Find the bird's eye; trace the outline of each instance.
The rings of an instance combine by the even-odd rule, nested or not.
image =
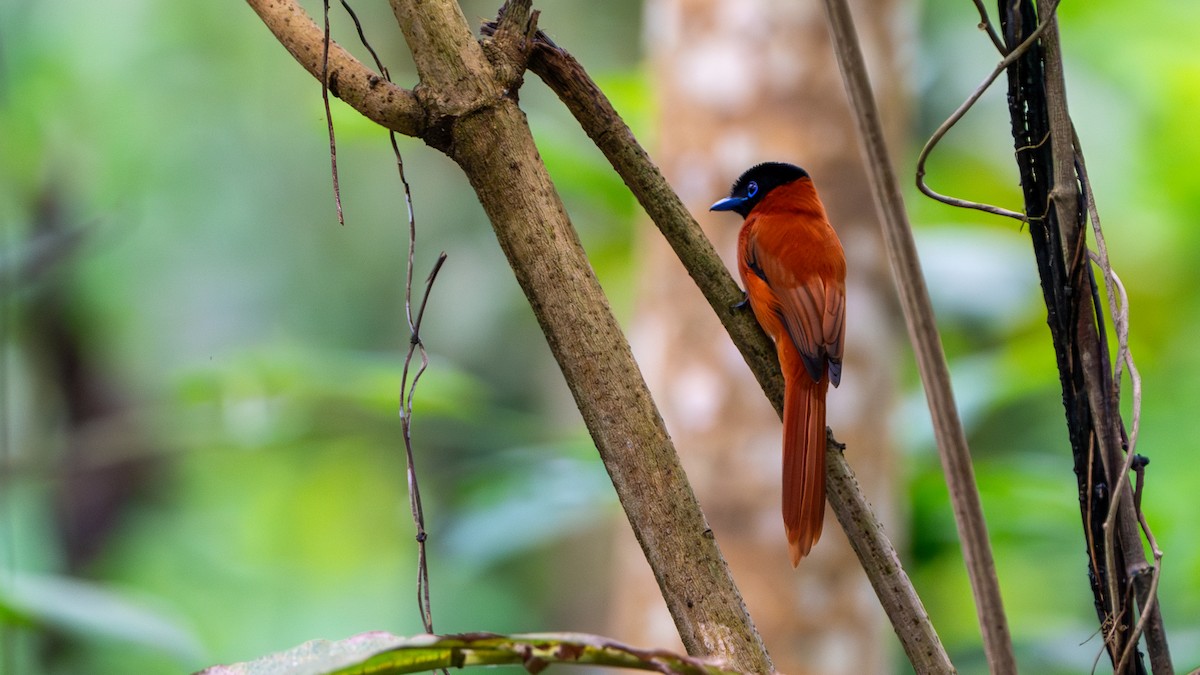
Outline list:
[[[746,194],[748,198],[752,198],[758,193],[759,187],[756,182],[752,181],[747,185]]]

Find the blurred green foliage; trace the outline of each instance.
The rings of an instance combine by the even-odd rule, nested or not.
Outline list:
[[[29,275],[4,277],[0,510],[0,673],[172,672],[255,657],[315,638],[339,638],[369,630],[417,634],[412,536],[396,399],[407,334],[403,313],[404,205],[386,136],[336,101],[334,109],[347,227],[335,225],[320,91],[243,4],[125,2],[0,3],[0,220],[4,271],[25,259],[34,238],[81,230],[84,244]],[[416,277],[422,278],[441,249],[450,253],[425,319],[432,364],[417,392],[414,433],[430,532],[435,629],[442,631],[604,630],[604,617],[590,610],[609,581],[606,523],[616,503],[543,341],[465,180],[449,161],[412,140],[400,140],[420,230]],[[1200,205],[1200,184],[1189,163],[1200,151],[1194,116],[1200,84],[1200,8],[1181,0],[1130,8],[1108,0],[1062,7],[1069,91],[1115,263],[1131,296],[1134,353],[1146,384],[1139,450],[1151,458],[1144,504],[1166,558],[1162,591],[1167,625],[1179,667],[1200,664],[1200,559],[1193,492],[1200,476],[1189,456],[1200,397],[1200,298],[1195,293],[1200,237],[1189,221]],[[948,208],[909,196],[968,428],[1020,661],[1031,673],[1086,672],[1098,648],[1057,381],[1025,233],[1014,223]],[[920,391],[911,373],[896,425],[907,450],[911,574],[962,672],[984,672],[973,611]],[[635,205],[594,147],[532,77],[521,94],[540,146],[606,289],[622,316],[633,308]],[[968,3],[933,0],[920,6],[911,80],[916,95],[912,152],[997,61]],[[640,2],[547,4],[540,23],[590,68],[645,138],[654,112],[638,50]],[[997,89],[948,137],[929,164],[929,182],[944,193],[1019,207],[1002,89]],[[398,82],[414,79],[385,2],[355,7]],[[70,508],[99,511],[80,487],[113,478],[110,527],[86,529],[82,552],[68,543]],[[104,416],[74,409],[83,386],[117,393]],[[49,339],[41,310],[50,311],[74,347]],[[498,3],[464,2],[470,19],[491,17]],[[350,21],[335,10],[334,31],[354,50]],[[64,364],[81,364],[86,379],[64,380]],[[148,622],[168,636],[146,642]],[[85,481],[67,481],[68,465]]]

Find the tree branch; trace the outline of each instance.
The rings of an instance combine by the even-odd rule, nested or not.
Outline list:
[[[428,124],[405,126],[457,162],[471,182],[573,394],[689,653],[715,657],[744,672],[772,672],[770,660],[696,501],[655,405],[538,153],[524,116],[514,100],[525,64],[502,61],[523,56],[522,50],[499,48],[488,54],[471,34],[456,2],[452,0],[392,0],[393,11],[412,51],[421,81],[414,93],[399,91],[418,104]],[[311,72],[319,74],[320,32],[306,16],[281,14],[274,3],[264,18],[285,44]],[[520,18],[502,22],[514,29],[533,29],[528,0],[505,5]],[[340,72],[349,57],[340,52],[330,54],[330,72]],[[371,73],[355,61],[355,82]],[[264,0],[247,0],[257,8]]]
[[[672,247],[743,355],[753,374],[777,408],[781,409],[783,386],[774,345],[749,312],[734,309],[744,298],[744,294],[727,269],[710,241],[604,94],[574,57],[556,45],[543,33],[538,33],[529,67],[563,102],[610,163]]]
[[[1080,363],[1094,433],[1112,497],[1104,519],[1104,558],[1112,614],[1122,615],[1116,622],[1132,630],[1110,632],[1115,672],[1124,672],[1128,663],[1134,673],[1144,669],[1140,662],[1131,664],[1130,655],[1135,653],[1143,621],[1133,622],[1134,602],[1118,600],[1127,597],[1119,583],[1126,579],[1141,591],[1139,599],[1145,608],[1144,618],[1154,617],[1157,629],[1155,648],[1166,654],[1167,644],[1161,630],[1161,617],[1153,598],[1147,598],[1148,574],[1143,577],[1139,572],[1149,569],[1139,533],[1128,469],[1134,457],[1131,450],[1125,458],[1122,451],[1122,427],[1107,347],[1103,344],[1104,326],[1092,298],[1079,291],[1085,288],[1096,289],[1087,251],[1085,203],[1078,178],[1074,130],[1068,109],[1056,13],[1057,0],[1037,0],[1038,16],[1048,25],[1042,36],[1045,96],[1050,135],[1050,152],[1053,170],[1050,198],[1061,234],[1062,247],[1071,287],[1077,290],[1075,297],[1073,336],[1079,351]],[[1152,658],[1152,665],[1162,662]]]
[[[606,466],[634,532],[652,569],[689,654],[717,656],[750,672],[770,672],[771,665],[705,520],[636,363],[538,155],[521,111],[510,101],[458,121],[454,157],[466,172],[493,224],[498,239],[538,319]]]
[[[606,97],[578,61],[539,32],[529,66],[562,100],[592,140],[596,143],[672,247],[730,335],[777,412],[782,412],[783,385],[774,345],[749,313],[732,309],[744,296],[704,233]],[[910,660],[918,673],[949,673],[955,671],[920,600],[899,561],[898,555],[859,487],[840,445],[831,436],[827,449],[827,498],[860,560]]]
[[[328,59],[328,92],[341,99],[363,115],[388,129],[410,136],[419,137],[424,134],[426,125],[424,109],[413,92],[397,86],[363,64],[331,40]],[[279,41],[307,71],[320,82],[323,64],[324,32],[298,4],[297,0],[246,0]]]
[[[948,368],[899,187],[884,140],[882,126],[849,8],[845,0],[824,0],[831,34],[851,106],[854,112],[883,230],[884,240],[929,405],[940,456],[951,499],[967,570],[974,594],[984,649],[992,673],[1016,673],[1016,665],[983,513],[965,435],[954,401]]]

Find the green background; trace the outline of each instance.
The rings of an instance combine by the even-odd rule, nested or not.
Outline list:
[[[0,268],[12,272],[50,220],[81,242],[34,277],[4,277],[0,487],[0,673],[176,672],[251,658],[320,637],[334,639],[369,630],[416,634],[415,559],[396,400],[407,334],[403,309],[405,207],[386,134],[334,100],[345,228],[335,222],[321,91],[242,3],[0,2]],[[424,277],[440,250],[450,255],[433,292],[424,331],[432,363],[417,392],[414,431],[429,530],[435,628],[439,631],[603,630],[609,531],[620,510],[558,373],[468,185],[452,162],[416,141],[401,139],[419,230],[416,277]],[[1138,6],[1100,0],[1061,8],[1070,104],[1085,149],[1114,263],[1130,294],[1133,349],[1145,386],[1139,451],[1151,458],[1143,504],[1165,557],[1161,595],[1175,661],[1183,671],[1200,663],[1200,545],[1196,536],[1200,478],[1191,443],[1200,428],[1200,297],[1196,296],[1200,175],[1192,166],[1200,148],[1200,5],[1180,0]],[[1061,402],[1026,233],[1013,222],[945,207],[915,195],[908,196],[974,456],[1019,660],[1028,673],[1087,672],[1098,649]],[[908,364],[902,403],[895,415],[910,516],[906,563],[944,641],[963,672],[985,672],[970,595],[920,389]],[[634,303],[635,235],[645,218],[598,153],[539,82],[530,77],[521,102],[604,287],[625,321]],[[67,414],[49,343],[33,317],[47,306],[77,338],[94,376],[120,395],[124,435],[86,463],[83,475],[137,467],[110,529],[92,535],[90,553],[76,557],[65,548],[58,511],[64,499]],[[913,12],[913,122],[901,172],[908,175],[917,149],[998,60],[970,3],[932,0]],[[643,139],[652,146],[653,97],[640,48],[640,2],[543,2],[541,24],[588,67]],[[996,89],[947,138],[929,165],[930,183],[943,192],[1020,208],[1003,89]],[[414,80],[386,3],[359,4],[369,35],[401,84]],[[492,17],[497,3],[467,2],[468,19]],[[334,35],[353,43],[350,21],[334,11]]]

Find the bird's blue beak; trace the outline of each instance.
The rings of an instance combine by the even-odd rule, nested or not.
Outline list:
[[[709,210],[712,211],[735,211],[747,202],[747,198],[737,197],[728,197],[718,201],[711,206]]]

